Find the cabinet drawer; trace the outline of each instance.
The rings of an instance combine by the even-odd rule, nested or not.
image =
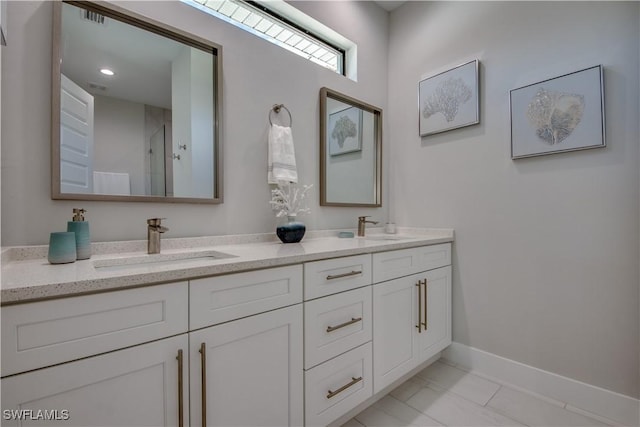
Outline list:
[[[284,267],[198,279],[190,281],[190,329],[196,329],[248,316],[302,302],[303,287],[302,282],[302,265]]]
[[[60,363],[186,332],[188,327],[188,282],[176,283],[83,296],[2,307],[2,376],[13,374]]]
[[[360,255],[307,263],[304,266],[304,278],[305,282],[304,299],[308,300],[352,289],[371,284],[371,254]]]
[[[372,382],[372,350],[371,341],[346,353],[305,372],[305,426],[325,426],[332,422],[372,396],[373,391]]]
[[[378,253],[373,255],[373,282],[376,283],[401,277],[437,268],[451,264],[451,243],[435,245]]]
[[[372,334],[372,290],[370,285],[362,288],[318,299],[305,303],[305,370],[371,340]]]

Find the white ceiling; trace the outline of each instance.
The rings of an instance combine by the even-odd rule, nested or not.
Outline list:
[[[91,94],[100,95],[171,109],[171,84],[172,61],[188,46],[150,32],[145,31],[107,17],[102,25],[82,19],[82,10],[65,2],[62,14],[62,73]],[[111,77],[104,76],[98,72],[102,67],[108,67],[115,71],[116,75]],[[91,89],[90,84],[104,86],[105,90]]]
[[[374,0],[375,2],[376,3],[389,12],[397,8],[406,2],[407,1],[401,0]]]

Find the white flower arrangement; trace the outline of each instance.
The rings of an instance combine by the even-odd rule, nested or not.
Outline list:
[[[307,193],[312,187],[314,185],[304,185],[300,188],[295,183],[283,182],[279,182],[277,188],[271,190],[272,197],[270,203],[273,210],[277,212],[275,216],[280,217],[285,216],[294,217],[300,214],[310,213],[310,209],[304,205],[305,197]]]

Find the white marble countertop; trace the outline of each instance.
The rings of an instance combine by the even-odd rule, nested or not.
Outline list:
[[[146,254],[146,241],[107,242],[92,244],[93,256],[89,259],[68,264],[52,265],[46,260],[47,246],[11,247],[2,249],[1,289],[0,304],[5,305],[33,301],[184,280],[208,276],[280,266],[324,259],[407,248],[453,241],[454,234],[452,229],[432,229],[398,228],[398,235],[383,235],[380,229],[368,230],[366,238],[337,238],[338,230],[308,232],[302,242],[293,244],[281,244],[273,234],[263,234],[190,238],[163,239],[161,256]],[[222,253],[230,256],[216,259],[208,256]],[[182,258],[189,258],[183,261],[175,261]]]

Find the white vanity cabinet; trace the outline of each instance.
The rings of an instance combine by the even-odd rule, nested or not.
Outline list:
[[[422,272],[377,283],[373,287],[374,339],[374,393],[377,393],[451,344],[451,285],[450,244],[411,249],[374,254],[374,277],[390,278],[407,271],[424,270]],[[406,265],[404,269],[397,266]]]
[[[50,419],[2,420],[2,425],[121,426],[324,426],[340,420],[388,391],[390,386],[451,344],[451,243],[314,260],[291,265],[193,279],[186,281],[6,306],[2,308],[2,409],[29,416],[47,410]]]
[[[190,351],[190,405],[192,426],[299,426],[303,424],[303,384],[302,265],[293,266],[220,276],[191,281],[191,330],[189,335]],[[215,324],[194,332],[194,328]]]

